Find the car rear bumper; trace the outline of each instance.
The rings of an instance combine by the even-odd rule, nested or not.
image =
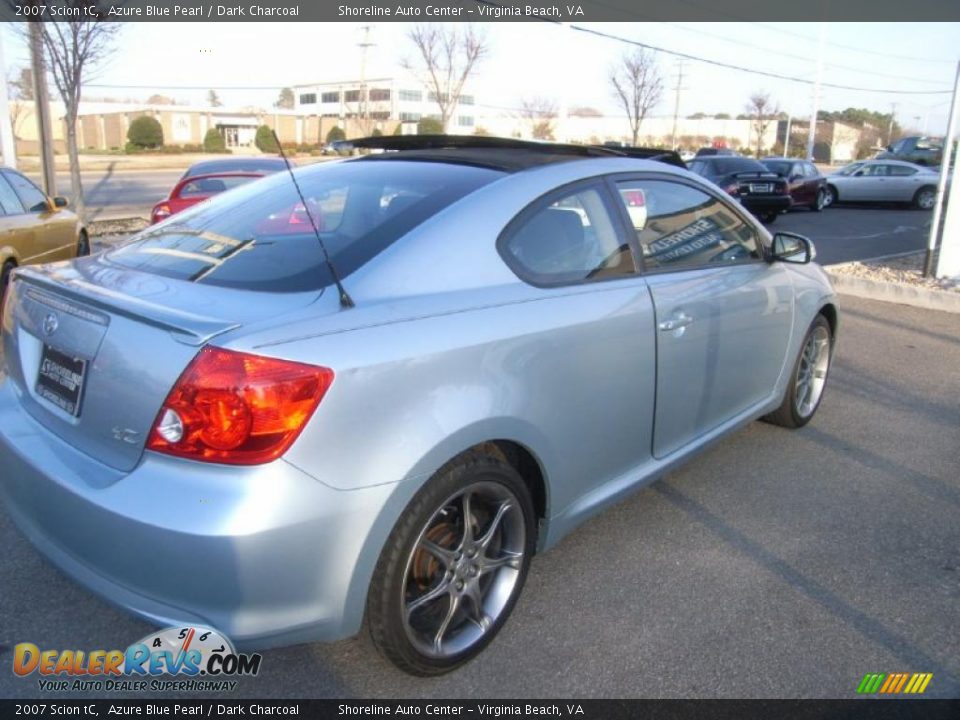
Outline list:
[[[741,196],[740,201],[743,206],[753,213],[764,213],[785,211],[791,207],[791,199],[789,195],[774,195],[770,196]]]
[[[248,468],[193,463],[148,452],[135,469],[126,475],[101,464],[58,439],[23,411],[11,382],[0,374],[0,493],[14,521],[41,552],[77,581],[127,611],[160,625],[191,623],[209,625],[227,634],[241,649],[347,637],[360,629],[369,579],[385,533],[381,517],[400,482],[354,491],[334,490],[284,461]]]

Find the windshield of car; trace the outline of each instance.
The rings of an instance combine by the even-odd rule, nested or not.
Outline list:
[[[266,292],[299,292],[319,289],[333,283],[312,225],[316,225],[338,273],[345,278],[422,222],[476,189],[503,176],[501,171],[446,163],[393,160],[389,163],[374,160],[330,163],[295,171],[306,203],[302,203],[288,172],[280,173],[246,185],[187,210],[134,236],[130,241],[105,254],[105,259],[123,267],[210,285]]]
[[[793,163],[789,161],[775,160],[765,160],[761,162],[768,170],[777,174],[785,177],[790,175],[791,170]]]
[[[229,172],[257,172],[270,173],[284,170],[286,166],[282,158],[232,158],[221,160],[213,160],[196,163],[185,172],[181,179],[204,174],[215,174]]]

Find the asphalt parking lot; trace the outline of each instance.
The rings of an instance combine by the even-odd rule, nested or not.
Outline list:
[[[756,422],[697,457],[686,466],[589,522],[534,562],[522,599],[505,630],[478,660],[444,678],[425,680],[404,676],[376,654],[365,635],[338,643],[265,651],[260,677],[244,680],[232,697],[831,697],[850,698],[866,672],[932,672],[927,697],[960,697],[960,316],[841,297],[841,338],[823,405],[811,426],[793,432]],[[13,644],[28,641],[45,648],[122,649],[151,630],[69,581],[40,556],[0,512],[0,697],[40,696],[35,676],[24,680],[10,673]]]

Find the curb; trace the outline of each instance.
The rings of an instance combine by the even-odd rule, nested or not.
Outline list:
[[[960,292],[936,290],[833,273],[826,271],[834,288],[837,293],[872,300],[895,303],[944,312],[960,314]]]

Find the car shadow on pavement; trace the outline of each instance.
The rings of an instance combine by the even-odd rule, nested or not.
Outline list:
[[[653,489],[681,510],[700,523],[733,548],[780,578],[844,623],[872,641],[885,647],[909,667],[929,668],[940,679],[955,685],[960,681],[956,675],[939,661],[911,643],[905,638],[887,628],[884,624],[850,604],[832,590],[802,573],[755,541],[731,526],[703,505],[682,492],[667,481],[654,484]]]
[[[108,208],[103,205],[95,205],[98,193],[113,178],[116,162],[110,162],[104,174],[98,182],[91,188],[84,192],[84,198],[87,209],[87,217],[85,218],[87,222],[94,221]]]

